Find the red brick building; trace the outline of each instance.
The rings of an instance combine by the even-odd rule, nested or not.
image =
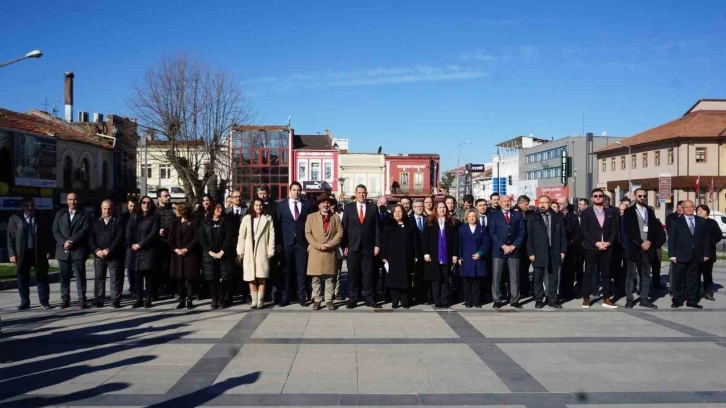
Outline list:
[[[393,154],[385,156],[385,169],[386,193],[394,200],[406,195],[412,198],[421,198],[438,193],[440,174],[440,156],[437,154]]]

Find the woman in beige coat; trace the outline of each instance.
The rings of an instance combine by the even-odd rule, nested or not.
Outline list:
[[[339,217],[331,211],[329,197],[322,194],[317,200],[319,212],[308,215],[305,226],[305,235],[308,242],[308,258],[307,275],[313,277],[312,282],[314,306],[313,310],[320,310],[323,298],[321,294],[321,285],[325,285],[325,302],[328,310],[334,310],[333,297],[335,283],[334,279],[337,271],[337,260],[336,255],[343,236],[343,228]]]
[[[253,309],[263,309],[266,278],[269,278],[270,260],[275,254],[275,236],[272,218],[265,213],[263,200],[255,198],[251,205],[252,211],[243,217],[240,226],[237,248],[238,259],[243,266],[243,280],[249,282]]]

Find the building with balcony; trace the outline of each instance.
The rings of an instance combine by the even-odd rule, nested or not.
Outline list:
[[[335,146],[331,131],[327,130],[325,135],[293,135],[293,149],[292,154],[293,160],[292,179],[302,183],[304,194],[318,194],[326,192],[335,194],[339,193],[338,172],[338,150]]]
[[[385,194],[390,196],[393,200],[397,200],[406,195],[412,198],[421,198],[432,195],[438,194],[440,175],[440,156],[437,154],[387,154],[385,157],[385,182],[386,189]]]
[[[655,207],[656,213],[661,220],[672,211],[676,202],[687,199],[693,200],[697,204],[706,204],[720,211],[725,211],[726,201],[723,196],[726,185],[726,100],[704,99],[697,102],[680,117],[674,120],[621,140],[619,145],[611,143],[596,149],[597,165],[594,171],[597,175],[597,186],[606,190],[608,194],[617,199],[627,193],[629,179],[634,187],[644,187],[648,193],[648,204]],[[672,197],[659,200],[659,180],[662,176],[670,179]],[[694,189],[700,176],[699,190]],[[710,188],[713,179],[713,193]]]
[[[361,184],[367,186],[368,196],[371,200],[375,200],[386,192],[383,187],[386,163],[385,155],[381,153],[353,153],[347,152],[347,143],[344,151],[342,148],[338,157],[339,169],[339,175],[341,183],[341,192],[339,196],[342,200],[354,196],[356,186]]]

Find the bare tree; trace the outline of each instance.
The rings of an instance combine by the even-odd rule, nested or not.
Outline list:
[[[443,173],[441,177],[440,188],[447,194],[450,187],[454,184],[456,177],[456,172],[457,171],[453,170],[452,171],[448,171]]]
[[[140,82],[134,89],[134,94],[128,103],[137,115],[140,123],[155,135],[159,141],[169,146],[157,160],[168,161],[178,174],[186,191],[199,198],[206,190],[215,197],[219,197],[228,183],[231,170],[229,146],[231,131],[234,126],[248,122],[250,118],[247,101],[240,86],[227,72],[181,54],[162,58],[157,65],[148,69]]]

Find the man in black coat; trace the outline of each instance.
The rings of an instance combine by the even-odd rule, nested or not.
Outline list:
[[[604,193],[602,189],[597,188],[592,190],[591,196],[593,205],[582,212],[580,225],[582,234],[585,263],[585,273],[583,278],[582,291],[583,300],[581,308],[590,308],[590,295],[597,290],[597,272],[601,275],[603,294],[603,307],[613,309],[618,308],[611,299],[612,295],[612,289],[610,271],[610,265],[613,247],[618,242],[617,237],[619,230],[617,214],[618,209],[607,208],[604,204]]]
[[[230,235],[231,244],[230,248],[236,248],[237,244],[241,220],[247,212],[247,208],[241,206],[242,200],[240,190],[233,190],[230,196],[232,205],[226,211],[226,217],[229,224],[228,229],[235,232]],[[227,308],[233,305],[233,297],[236,292],[235,288],[239,285],[239,278],[243,275],[241,266],[236,263],[237,256],[227,257],[228,261],[227,263],[228,277],[224,299],[219,299],[219,303],[222,308]],[[241,286],[247,291],[243,291],[246,303],[248,297],[249,287],[246,283]],[[274,277],[273,263],[276,267],[276,263],[271,258],[270,263],[271,267],[270,274]],[[267,187],[262,185],[258,190],[262,187]]]
[[[122,266],[125,270],[125,274],[129,282],[129,291],[132,298],[136,298],[135,275],[133,270],[125,267],[125,255],[130,245],[127,244],[125,234],[125,230],[132,215],[135,214],[138,209],[138,202],[133,198],[127,201],[127,211],[120,215],[120,221],[124,234],[124,242],[123,249],[124,253],[122,257]]]
[[[20,302],[17,310],[25,310],[30,308],[29,288],[30,282],[30,267],[35,269],[39,302],[44,309],[50,309],[49,296],[48,259],[52,254],[54,246],[51,236],[47,233],[50,227],[44,217],[36,212],[34,199],[26,196],[22,201],[22,211],[11,216],[8,222],[7,233],[7,245],[10,262],[16,266],[16,272]]]
[[[699,273],[699,267],[702,262],[706,262],[715,256],[712,252],[709,236],[705,219],[694,215],[694,203],[688,199],[682,202],[683,216],[671,222],[668,232],[668,254],[673,265],[672,288],[673,296],[671,308],[681,307],[685,300],[686,306],[698,309],[704,308],[699,303],[699,288],[700,284]]]
[[[524,244],[519,253],[519,289],[521,298],[529,295],[530,291],[530,278],[529,271],[531,264],[530,258],[526,244]],[[528,219],[533,215],[534,211],[529,211],[530,199],[527,195],[520,195],[517,200],[517,204],[513,209],[514,212],[520,212],[523,216],[525,228],[525,238],[529,227]]]
[[[670,226],[672,223],[683,215],[683,207],[682,209],[683,200],[677,202],[676,211],[670,214],[665,217],[666,231],[670,231]],[[673,294],[672,289],[672,279],[673,263],[669,263],[668,288],[671,295]],[[658,289],[663,289],[661,282],[660,275],[653,277],[655,283],[654,287]]]
[[[123,289],[124,273],[123,263],[125,254],[124,250],[125,230],[120,218],[113,215],[114,203],[110,200],[106,200],[101,203],[101,217],[92,221],[89,236],[89,243],[90,249],[94,254],[94,268],[95,272],[94,287],[94,307],[104,307],[105,290],[107,271],[110,276],[111,301],[114,308],[119,308]]]
[[[565,258],[562,265],[560,276],[560,288],[559,295],[561,299],[572,299],[575,297],[574,288],[575,276],[578,265],[578,259],[580,259],[580,247],[581,239],[579,235],[579,220],[572,204],[570,204],[567,197],[560,197],[556,200],[560,207],[559,213],[565,226],[567,241],[567,250]],[[580,263],[578,268],[582,269],[582,264]]]
[[[158,206],[155,208],[160,220],[159,240],[157,241],[156,256],[156,269],[153,277],[154,283],[152,291],[153,300],[158,300],[160,290],[167,294],[172,294],[174,291],[170,274],[171,250],[168,243],[168,237],[171,225],[176,218],[171,202],[171,197],[168,188],[162,188],[156,191]]]
[[[551,200],[547,195],[543,195],[538,198],[539,213],[535,213],[530,216],[527,223],[527,247],[528,259],[534,267],[534,285],[535,309],[542,309],[545,305],[544,301],[545,293],[543,283],[546,288],[547,306],[560,309],[563,307],[557,302],[557,295],[559,272],[567,250],[567,241],[566,228],[560,215],[551,211]]]
[[[412,278],[413,286],[414,302],[421,304],[425,304],[428,294],[428,286],[423,279],[423,272],[424,262],[415,262],[415,275],[413,280]],[[416,228],[418,243],[419,249],[422,245],[423,233],[423,229],[426,222],[426,217],[424,213],[424,203],[422,199],[415,199],[412,205],[413,214],[410,217],[410,221]]]
[[[89,253],[88,244],[89,221],[84,210],[78,207],[78,198],[76,192],[69,192],[66,200],[68,207],[57,212],[53,222],[53,235],[56,241],[56,251],[55,256],[58,261],[60,272],[61,294],[61,308],[66,308],[70,306],[70,278],[75,275],[77,291],[79,302],[79,307],[86,308],[86,274],[85,263]]]
[[[356,201],[346,205],[343,214],[343,223],[344,233],[342,247],[347,260],[348,269],[349,299],[346,308],[351,309],[357,307],[359,288],[362,280],[364,297],[366,306],[373,308],[381,308],[374,300],[374,257],[378,255],[380,251],[382,225],[378,216],[378,210],[375,205],[367,201],[367,188],[363,185],[357,185],[355,191]]]

